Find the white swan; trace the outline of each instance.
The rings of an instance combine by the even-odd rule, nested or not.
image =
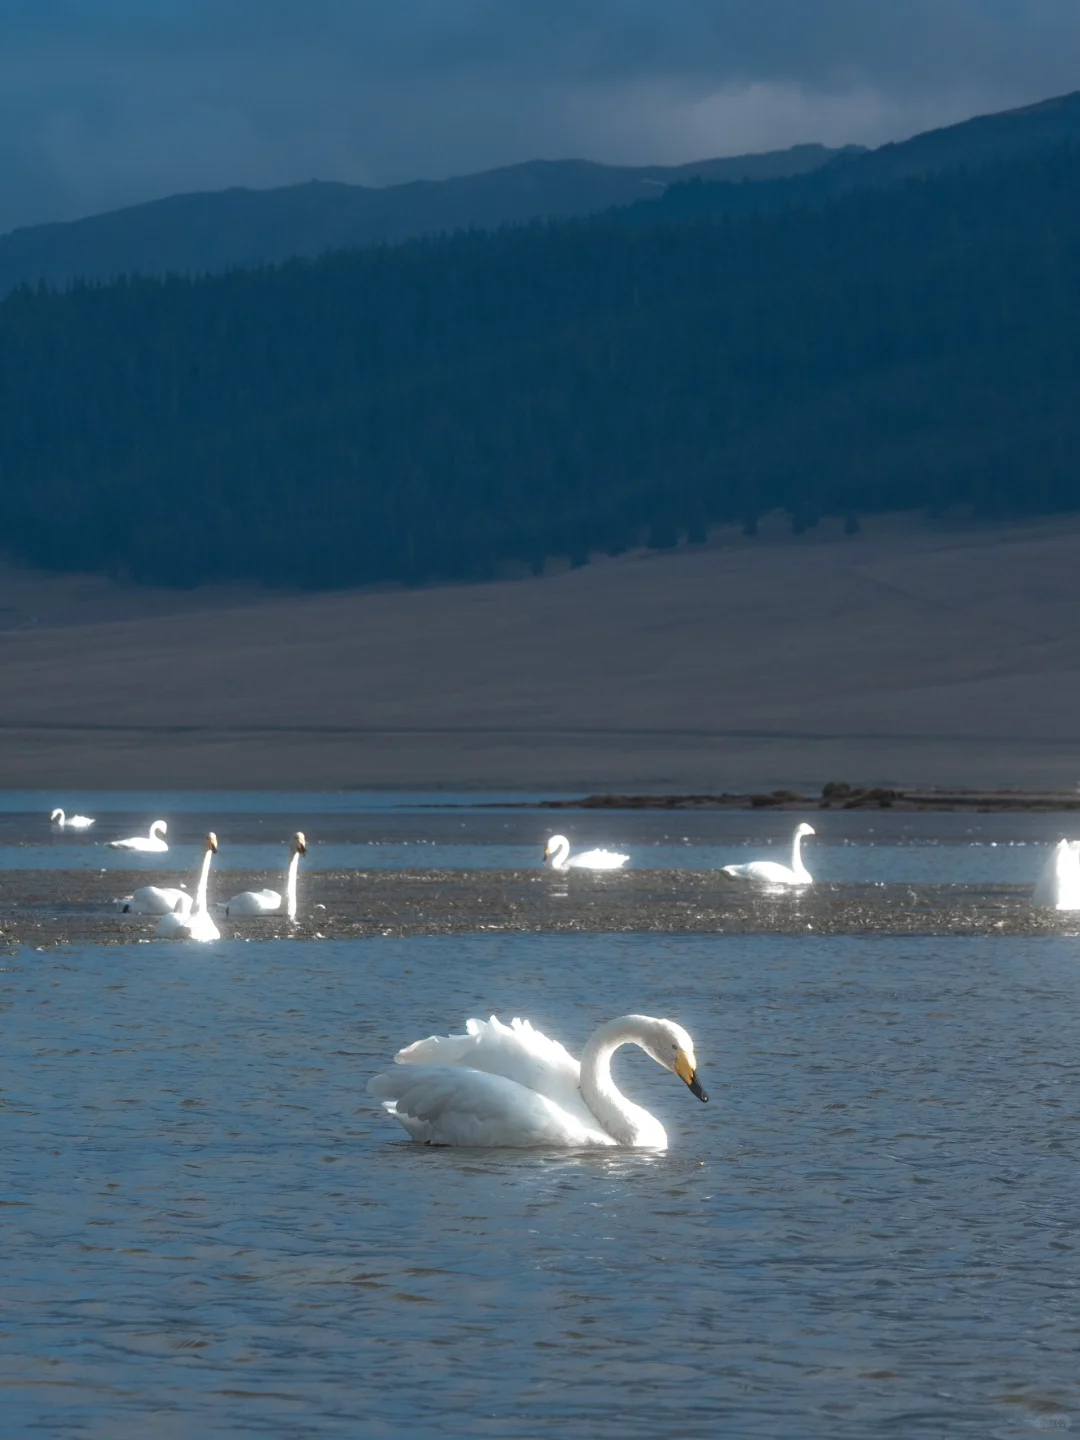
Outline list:
[[[164,888],[153,886],[146,886],[135,890],[133,894],[123,902],[123,913],[147,915],[164,915],[177,912],[185,916],[190,912],[192,905],[192,898],[184,889]]]
[[[95,819],[77,814],[66,818],[63,808],[55,808],[50,816],[50,821],[61,828],[87,829],[96,823]]]
[[[148,836],[135,836],[108,842],[111,848],[134,851],[159,853],[168,851],[168,845],[162,837],[167,831],[167,822],[163,820],[156,820],[150,825]]]
[[[569,840],[563,835],[554,835],[548,840],[543,857],[556,871],[564,871],[570,868],[580,868],[596,870],[612,870],[621,868],[629,860],[629,856],[600,849],[584,852],[571,857]]]
[[[289,864],[287,868],[284,904],[281,893],[268,889],[241,892],[226,901],[225,912],[228,917],[251,916],[285,913],[290,920],[295,920],[297,903],[296,890],[298,863],[300,856],[306,855],[306,840],[303,832],[296,832],[291,843]]]
[[[1060,911],[1080,911],[1080,841],[1069,841],[1063,838],[1052,852],[1034,888],[1033,901],[1034,906],[1051,908]]]
[[[602,1025],[586,1043],[580,1064],[560,1045],[518,1018],[508,1027],[492,1016],[489,1021],[467,1020],[465,1034],[423,1039],[397,1052],[395,1069],[374,1076],[367,1088],[416,1140],[442,1145],[537,1147],[627,1146],[664,1149],[668,1143],[663,1126],[651,1114],[626,1099],[615,1086],[610,1073],[611,1056],[622,1044],[635,1043],[659,1064],[676,1073],[702,1102],[708,1099],[698,1080],[693,1043],[688,1033],[673,1021],[631,1014]]]
[[[729,879],[746,880],[769,885],[794,886],[810,885],[813,878],[804,865],[801,854],[801,839],[816,833],[812,826],[806,823],[800,823],[794,832],[791,867],[772,861],[756,861],[722,867],[721,873]]]
[[[187,913],[183,913],[179,901],[173,912],[162,916],[156,928],[156,933],[163,937],[207,942],[219,939],[220,933],[209,914],[207,907],[207,885],[212,855],[218,850],[217,836],[211,831],[206,838],[203,858],[195,898]]]

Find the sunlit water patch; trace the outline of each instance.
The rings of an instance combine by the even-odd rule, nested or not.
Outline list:
[[[91,869],[148,874],[194,870],[200,861],[202,838],[212,828],[222,844],[214,867],[220,871],[271,871],[285,867],[289,839],[296,829],[304,830],[310,843],[305,868],[313,870],[517,870],[541,867],[546,838],[557,831],[567,833],[576,849],[602,846],[627,852],[635,869],[710,870],[756,858],[788,860],[796,815],[775,812],[717,811],[692,812],[540,810],[525,797],[335,794],[318,795],[177,793],[137,796],[117,792],[60,797],[98,818],[89,833],[58,831],[48,824],[48,798],[0,792],[0,869]],[[1033,883],[1052,845],[1064,835],[1080,836],[1080,816],[929,814],[808,810],[818,835],[806,843],[804,854],[813,876],[825,882],[1010,885]],[[142,832],[158,816],[168,819],[170,850],[162,856],[110,850],[109,839]]]
[[[1080,1425],[1077,1370],[1080,951],[1075,940],[522,936],[24,951],[1,961],[6,1060],[0,1108],[5,1137],[2,1311],[5,1433],[103,1437],[269,1435],[582,1437],[729,1436],[1017,1436]],[[692,1030],[711,1103],[704,1107],[640,1053],[620,1055],[617,1078],[666,1123],[673,1143],[667,1155],[440,1152],[413,1145],[365,1100],[364,1081],[401,1043],[479,1014],[526,1015],[577,1050],[594,1024],[629,1009],[673,1016]]]

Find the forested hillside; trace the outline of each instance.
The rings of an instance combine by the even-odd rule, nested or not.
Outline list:
[[[1078,508],[1080,491],[1080,150],[1068,147],[972,173],[952,173],[781,213],[640,227],[615,217],[405,244],[193,282],[143,280],[67,293],[19,290],[0,305],[0,521],[5,545],[19,558],[61,568],[106,570],[185,585],[234,576],[315,587],[486,575],[512,557],[540,567],[546,557],[703,538],[707,526],[787,507],[800,528],[826,515],[965,503],[988,515]]]
[[[239,188],[174,196],[70,222],[30,226],[0,236],[0,296],[23,282],[65,285],[76,279],[112,280],[122,275],[196,275],[314,256],[332,249],[396,242],[428,234],[588,215],[613,207],[657,200],[668,186],[699,178],[714,182],[760,182],[807,173],[844,154],[859,154],[860,146],[840,151],[809,143],[777,152],[706,160],[675,166],[617,166],[578,161],[534,161],[440,181],[419,181],[378,188],[319,181],[264,190]]]
[[[639,207],[639,220],[648,223],[705,215],[737,215],[817,205],[859,189],[894,187],[914,178],[965,168],[971,170],[1054,149],[1066,144],[1080,144],[1080,91],[1016,110],[985,115],[861,153],[853,149],[834,157],[829,164],[803,174],[768,180],[755,186],[737,183],[698,183],[723,177],[691,176],[667,189],[658,207]]]

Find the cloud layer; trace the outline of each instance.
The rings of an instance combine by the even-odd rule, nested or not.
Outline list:
[[[581,156],[618,162],[671,162],[813,141],[874,144],[968,116],[1080,87],[1080,4],[1075,0],[304,0],[7,0],[0,28],[0,228],[89,213],[183,190],[283,184],[317,177],[372,184],[458,173],[540,156]]]

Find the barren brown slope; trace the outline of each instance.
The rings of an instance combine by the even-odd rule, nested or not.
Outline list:
[[[71,614],[45,603],[42,580],[37,627],[0,632],[0,786],[138,786],[622,788],[741,788],[829,779],[1073,787],[1080,777],[1080,533],[1074,522],[953,535],[884,522],[861,538],[731,544],[667,555],[632,556],[541,579],[406,592],[352,593],[237,603],[245,597],[104,595]],[[154,613],[116,620],[120,604]]]

